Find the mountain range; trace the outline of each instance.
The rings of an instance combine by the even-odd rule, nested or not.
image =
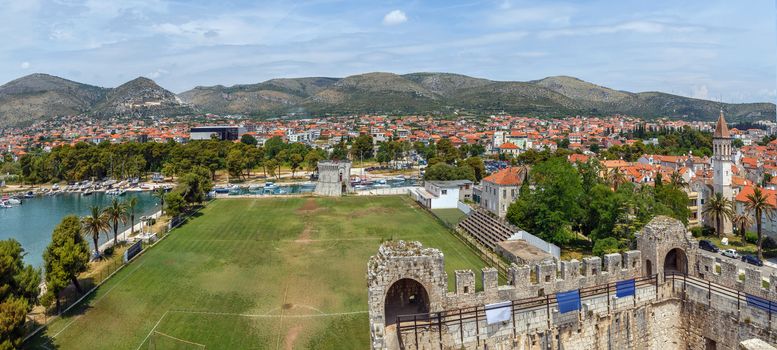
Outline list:
[[[775,119],[775,105],[771,103],[726,104],[657,92],[635,93],[611,89],[568,76],[558,76],[532,81],[496,81],[448,73],[414,73],[402,75],[376,72],[337,78],[317,77],[274,79],[259,83],[228,86],[199,86],[177,95],[159,86],[150,79],[140,77],[114,88],[106,88],[88,85],[45,74],[32,74],[0,86],[0,126],[23,124],[58,115],[86,114],[102,117],[114,115],[159,115],[170,116],[195,113],[240,114],[255,116],[275,116],[288,114],[311,115],[368,113],[405,114],[450,113],[455,111],[473,114],[485,114],[502,112],[543,116],[627,114],[649,118],[656,117],[683,118],[695,120],[714,120],[720,108],[724,109],[729,120]]]

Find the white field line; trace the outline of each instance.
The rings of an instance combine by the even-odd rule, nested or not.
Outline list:
[[[102,295],[91,304],[95,305],[106,296],[115,288],[119,285],[125,280],[129,277],[143,265],[145,261],[139,264],[123,278],[116,283],[115,285],[110,288]],[[55,338],[65,330],[73,323],[83,315],[76,316],[60,330],[51,337]],[[84,296],[71,306],[71,307],[79,304],[81,300],[90,293],[86,293]],[[104,281],[108,281],[107,277]],[[64,311],[67,312],[69,309]],[[115,271],[118,272],[119,270]]]
[[[164,332],[155,331],[154,333],[173,339],[180,342],[186,343],[192,345],[198,346],[203,348],[207,347],[203,344],[198,343],[190,341],[189,341],[182,339],[163,333]]]
[[[163,318],[167,315],[169,311],[166,311],[160,318],[146,336],[136,349],[136,350],[140,350],[143,345],[148,339],[158,326],[161,322]]]
[[[88,291],[80,298],[76,302],[72,304],[61,313],[60,314],[49,319],[46,323],[41,325],[32,332],[24,337],[22,343],[26,342],[29,339],[45,328],[55,320],[60,318],[62,314],[64,314],[74,307],[80,304],[83,299],[90,295],[101,286],[106,283],[117,273],[125,268],[128,268],[129,264],[137,260],[149,250],[171,235],[172,231],[170,231],[160,239],[153,243],[149,246],[113,272],[101,282]],[[187,219],[197,213],[213,201],[205,202],[201,208],[195,211],[188,216]],[[74,322],[72,321],[65,326],[67,327]],[[63,329],[56,333],[61,333]],[[131,275],[137,268],[130,273]],[[179,225],[172,228],[173,229],[181,225]],[[137,267],[139,268],[142,263]]]

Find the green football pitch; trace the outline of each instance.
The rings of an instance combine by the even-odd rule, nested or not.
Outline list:
[[[369,349],[369,330],[367,309],[366,266],[368,258],[376,253],[381,241],[391,239],[418,240],[428,247],[438,248],[444,251],[450,287],[455,269],[481,269],[485,263],[426,212],[419,208],[407,197],[349,197],[337,199],[320,198],[220,199],[211,203],[197,216],[116,274],[78,307],[54,322],[24,345],[28,349],[290,349],[306,348],[327,349]]]

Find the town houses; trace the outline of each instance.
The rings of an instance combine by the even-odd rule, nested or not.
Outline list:
[[[484,157],[510,161],[527,152],[566,148],[574,152],[568,158],[571,163],[584,162],[593,157],[600,159],[603,177],[615,171],[624,181],[653,186],[657,180],[682,182],[689,196],[690,226],[705,224],[701,211],[708,197],[720,190],[732,201],[737,202],[756,185],[764,185],[771,197],[777,189],[777,141],[762,142],[777,131],[777,123],[761,121],[738,130],[737,125],[729,127],[722,113],[716,122],[659,119],[645,120],[631,116],[616,115],[603,117],[574,116],[554,118],[507,115],[494,115],[482,117],[462,116],[443,118],[420,115],[397,116],[373,115],[255,119],[238,116],[196,115],[171,118],[153,117],[134,119],[107,118],[97,119],[84,116],[66,116],[38,122],[25,127],[8,128],[0,131],[0,151],[6,158],[17,159],[28,152],[38,149],[44,152],[61,145],[72,145],[82,142],[94,143],[149,142],[190,142],[193,138],[192,130],[205,126],[231,127],[243,134],[251,135],[260,146],[275,136],[292,143],[299,142],[328,150],[341,142],[346,142],[362,135],[370,135],[375,143],[393,140],[415,144],[429,145],[446,138],[457,148],[480,146]],[[629,159],[603,155],[603,151],[616,147],[628,147],[640,144],[657,146],[660,142],[659,137],[639,137],[635,130],[655,130],[674,131],[690,129],[714,134],[712,152],[705,154],[700,153],[668,154],[643,153]],[[480,205],[497,216],[504,217],[509,206],[518,196],[519,189],[528,169],[520,167],[489,169],[490,174],[474,188],[473,198],[480,200]],[[408,161],[417,162],[422,159],[411,150]],[[777,235],[777,228],[766,227],[768,234]],[[725,227],[729,233],[732,227],[728,222]]]

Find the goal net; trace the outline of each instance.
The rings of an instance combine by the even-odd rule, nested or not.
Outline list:
[[[183,339],[166,334],[158,331],[154,331],[149,339],[149,343],[148,350],[195,350],[206,349],[205,345]]]

